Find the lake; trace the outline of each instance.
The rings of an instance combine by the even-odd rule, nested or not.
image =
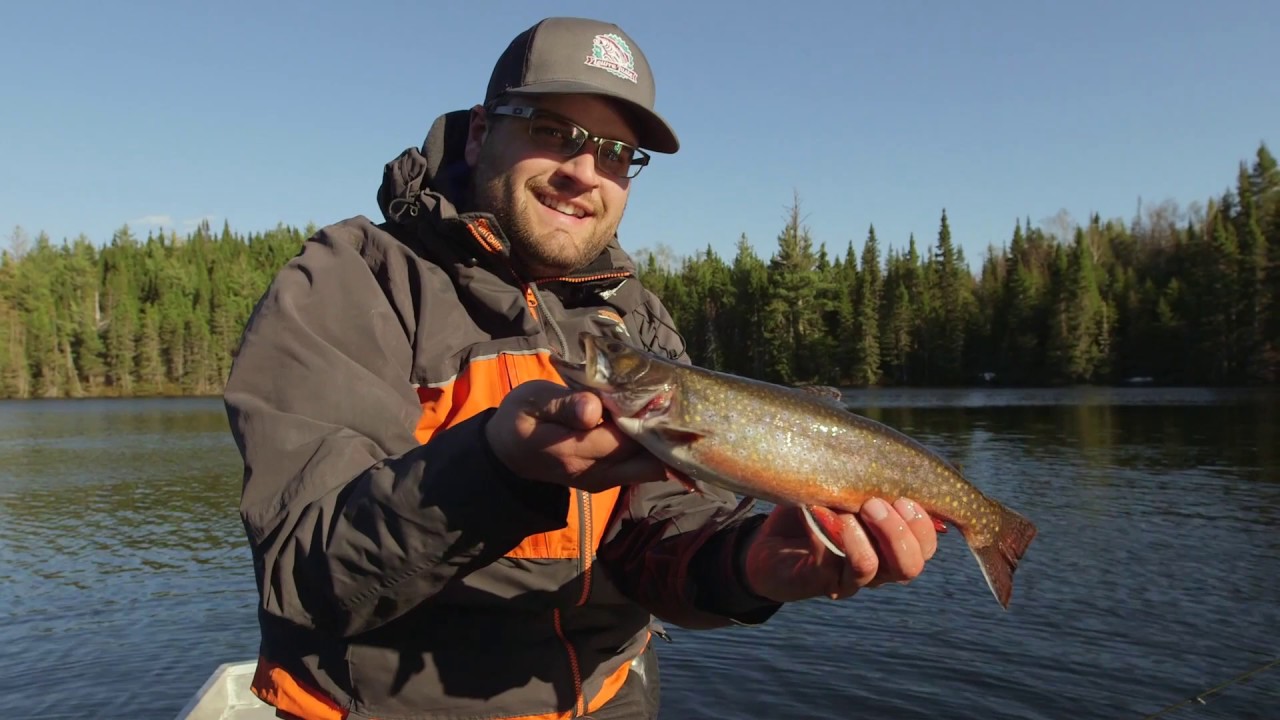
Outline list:
[[[1041,531],[1017,572],[1012,607],[1001,611],[956,531],[943,536],[939,554],[914,584],[868,590],[846,601],[815,600],[788,606],[763,627],[695,632],[668,626],[674,642],[660,643],[664,718],[1142,718],[1280,657],[1280,394],[1275,390],[1084,388],[1053,390],[873,390],[848,392],[850,407],[913,435],[957,462],[983,490],[1033,519]],[[255,595],[249,556],[237,512],[241,466],[217,399],[0,401],[0,715],[17,718],[172,718],[218,664],[256,655]],[[1280,718],[1280,666],[1161,718]]]

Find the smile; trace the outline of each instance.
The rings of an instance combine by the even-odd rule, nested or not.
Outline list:
[[[535,198],[544,206],[565,215],[577,218],[583,218],[589,213],[583,208],[570,203],[558,201],[554,199],[538,193],[534,193]]]

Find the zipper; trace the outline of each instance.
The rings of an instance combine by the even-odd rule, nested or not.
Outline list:
[[[592,555],[590,541],[593,536],[591,494],[584,490],[577,490],[579,529],[578,569],[583,578],[582,591],[575,605],[580,606],[585,604],[589,596],[591,585]],[[555,608],[553,612],[554,628],[567,653],[575,692],[575,716],[586,715],[586,705],[583,689],[582,673],[577,653],[563,629],[561,608]],[[536,320],[553,336],[552,340],[559,343],[559,351],[562,356],[567,352],[568,346],[563,332],[549,312],[538,310],[543,305],[540,292],[536,282],[529,282],[523,286],[526,304]]]
[[[590,541],[593,536],[591,494],[584,490],[577,490],[579,525],[579,550],[578,559],[579,571],[583,578],[582,591],[574,606],[584,606],[590,594],[592,576],[593,558]],[[580,716],[586,713],[582,673],[577,654],[571,642],[563,630],[561,609],[557,608],[553,611],[556,632],[568,655],[575,692],[575,712]]]
[[[542,282],[551,282],[584,283],[608,279],[631,277],[633,273],[623,270],[580,276],[563,276],[551,278],[544,278]]]
[[[591,540],[594,534],[592,523],[592,501],[591,494],[584,490],[578,490],[579,510],[579,570],[583,577],[583,585],[581,594],[576,604],[580,606],[585,605],[590,593],[593,567],[593,553],[591,549]]]
[[[579,569],[584,577],[583,590],[577,605],[585,604],[590,590],[590,585],[593,553],[590,552],[590,541],[593,536],[591,505],[591,494],[584,490],[578,490],[579,534]],[[526,302],[533,313],[545,327],[551,330],[560,346],[560,355],[567,356],[568,344],[563,333],[550,312],[538,313],[537,308],[542,305],[540,292],[536,282],[531,282],[526,285]]]
[[[575,706],[574,711],[576,716],[582,716],[586,714],[586,706],[583,689],[581,670],[576,652],[564,632],[561,621],[561,612],[558,608],[553,611],[554,630],[568,652],[574,685],[575,699]]]
[[[584,490],[577,490],[578,498],[579,530],[579,547],[578,562],[579,570],[584,579],[582,592],[576,605],[584,605],[590,593],[592,563],[591,540],[593,536],[592,519],[592,505],[591,494]],[[559,345],[561,356],[567,357],[568,344],[561,329],[550,312],[538,313],[538,308],[543,305],[539,288],[536,281],[531,281],[525,287],[525,299],[530,310],[543,326],[551,331]]]
[[[538,309],[540,302],[538,295],[534,292],[531,286],[526,285],[524,293],[526,304],[536,320],[542,323]]]
[[[568,358],[568,344],[563,333],[550,312],[538,313],[537,308],[542,305],[540,290],[536,281],[531,281],[525,285],[526,302],[534,316],[543,324],[544,328],[550,329],[554,337],[555,342],[559,343],[559,354],[563,357]]]

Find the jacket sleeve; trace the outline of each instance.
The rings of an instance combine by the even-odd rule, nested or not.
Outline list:
[[[248,322],[224,392],[230,428],[245,462],[241,512],[253,555],[263,611],[304,627],[352,635],[383,625],[436,593],[452,579],[502,556],[528,535],[563,527],[569,501],[567,489],[520,479],[499,462],[485,443],[483,427],[492,411],[470,418],[419,446],[413,433],[421,410],[410,382],[412,350],[408,329],[417,327],[417,283],[377,281],[407,272],[408,261],[390,255],[370,260],[356,250],[376,228],[364,220],[322,230],[279,272]]]
[[[764,519],[764,515],[750,513],[755,503],[749,499],[739,502],[732,492],[700,483],[696,493],[671,480],[628,487],[597,555],[615,585],[661,620],[690,628],[711,628],[739,624],[761,624],[771,617],[782,605],[752,593],[744,582],[742,561],[746,544]],[[635,326],[639,342],[652,351],[664,350],[680,362],[690,362],[667,310],[647,290],[644,316]]]

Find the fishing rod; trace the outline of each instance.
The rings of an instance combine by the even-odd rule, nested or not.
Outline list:
[[[1153,720],[1172,711],[1193,703],[1203,705],[1207,704],[1206,698],[1219,693],[1230,686],[1243,681],[1250,677],[1280,664],[1280,656],[1251,669],[1201,693],[1163,708],[1152,714],[1144,716],[1141,720]]]

